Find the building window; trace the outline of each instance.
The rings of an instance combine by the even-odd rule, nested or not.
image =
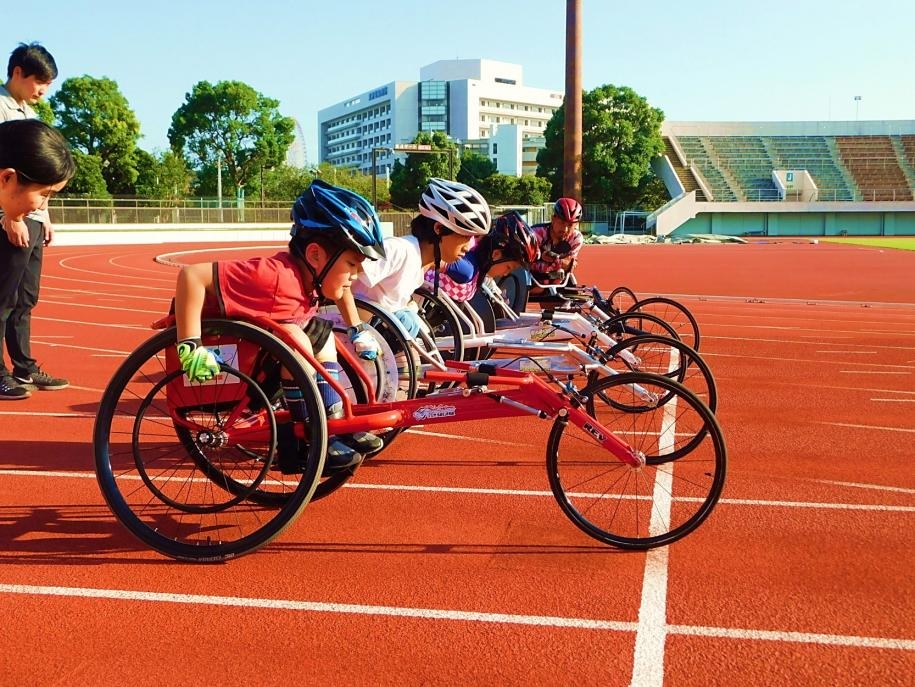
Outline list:
[[[492,148],[493,155],[498,153],[497,146],[498,148],[498,143],[493,143]]]

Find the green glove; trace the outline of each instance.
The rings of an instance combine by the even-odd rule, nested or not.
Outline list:
[[[211,351],[204,347],[200,339],[188,339],[180,341],[177,345],[177,353],[183,371],[191,381],[204,382],[211,380],[220,372],[219,362]]]

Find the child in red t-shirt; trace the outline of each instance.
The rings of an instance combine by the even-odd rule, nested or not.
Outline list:
[[[271,256],[242,260],[192,264],[181,269],[177,283],[175,306],[179,359],[186,374],[193,381],[203,382],[213,378],[220,370],[216,357],[201,343],[201,320],[203,312],[218,312],[222,317],[241,319],[252,316],[269,317],[306,351],[313,353],[330,377],[338,378],[340,371],[330,322],[315,317],[321,297],[339,301],[355,280],[364,259],[384,258],[379,219],[372,206],[358,194],[316,180],[297,199],[292,209],[293,227],[288,250]],[[324,474],[357,465],[365,454],[382,448],[382,441],[370,433],[361,432],[329,439]],[[329,418],[342,414],[342,400],[323,375],[316,375],[316,381]],[[283,383],[285,397],[293,417],[304,413],[300,390],[289,380]],[[289,450],[280,435],[279,462],[283,471],[293,471],[298,467],[288,457]]]

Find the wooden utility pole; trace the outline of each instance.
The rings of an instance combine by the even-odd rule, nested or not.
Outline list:
[[[565,114],[563,173],[563,195],[582,201],[582,69],[581,65],[582,41],[582,17],[581,12],[582,0],[567,0],[566,33],[566,68],[564,108]]]

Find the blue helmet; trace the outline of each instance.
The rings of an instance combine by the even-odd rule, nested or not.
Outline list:
[[[297,198],[292,209],[291,243],[297,244],[300,248],[314,240],[319,235],[325,236],[342,248],[353,249],[373,260],[385,257],[379,217],[371,204],[363,197],[349,190],[331,185],[316,178]]]

